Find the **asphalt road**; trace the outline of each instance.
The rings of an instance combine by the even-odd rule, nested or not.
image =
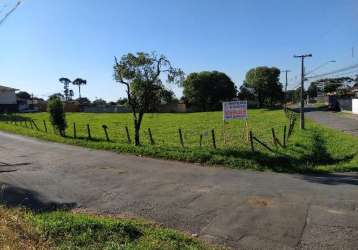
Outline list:
[[[358,175],[354,173],[325,175],[294,175],[213,168],[184,163],[144,158],[41,141],[0,132],[0,200],[9,205],[22,205],[35,209],[71,208],[80,207],[96,212],[118,214],[144,217],[174,228],[197,234],[201,238],[208,241],[242,249],[358,249]]]
[[[333,128],[341,131],[347,133],[352,134],[358,136],[358,116],[356,115],[341,113],[336,113],[328,111],[321,111],[311,107],[312,108],[308,107],[307,109],[306,107],[306,114],[305,112],[306,117],[312,120],[325,126]]]

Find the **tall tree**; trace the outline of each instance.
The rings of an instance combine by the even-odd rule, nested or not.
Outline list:
[[[283,96],[282,85],[279,81],[280,71],[277,67],[268,67],[262,66],[264,67],[259,67],[251,69],[247,72],[245,81],[248,87],[253,89],[257,98],[260,107],[262,107],[265,102],[268,102],[273,107],[274,102],[282,100]]]
[[[351,77],[337,77],[335,78],[326,78],[317,80],[313,82],[312,82],[310,86],[315,85],[316,85],[318,89],[318,85],[322,86],[325,93],[334,92],[340,87],[343,86],[349,86],[355,82],[355,80]]]
[[[311,82],[309,88],[308,86],[307,93],[310,98],[312,98],[317,97],[318,93],[318,89],[317,82]]]
[[[184,82],[183,86],[184,88],[183,92],[189,103],[202,111],[217,110],[221,108],[221,102],[231,100],[237,96],[237,90],[235,85],[229,77],[224,73],[216,71],[205,71],[197,73],[192,73],[188,75]]]
[[[31,95],[27,92],[23,91],[21,91],[17,93],[16,96],[18,98],[22,99],[29,100],[31,99]]]
[[[87,81],[81,78],[79,78],[75,79],[72,83],[73,85],[77,85],[79,90],[79,98],[81,98],[81,87],[82,85],[86,85],[87,83]]]
[[[74,92],[71,88],[69,91],[69,100],[72,100],[74,96]]]
[[[166,57],[162,55],[158,56],[155,52],[150,54],[142,52],[139,52],[135,54],[129,53],[122,56],[120,62],[115,57],[114,74],[115,80],[126,87],[128,102],[133,114],[135,137],[135,145],[140,145],[140,136],[139,134],[143,117],[145,113],[150,111],[153,106],[153,102],[155,102],[159,92],[164,88],[164,86],[160,77],[164,73],[167,77],[167,82],[181,84],[183,80],[184,74],[182,70],[177,68],[174,68]]]
[[[254,91],[253,89],[248,87],[247,83],[244,81],[242,85],[241,85],[239,89],[238,98],[242,100],[255,100],[255,96]]]
[[[68,101],[70,98],[70,92],[69,85],[71,82],[72,81],[67,78],[63,77],[59,79],[59,83],[60,81],[64,86],[64,96],[66,101]]]

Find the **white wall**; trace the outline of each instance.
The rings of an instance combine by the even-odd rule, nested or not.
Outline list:
[[[0,89],[0,104],[15,104],[17,103],[16,98],[15,90],[6,90],[2,89],[1,91]]]
[[[352,99],[352,113],[357,114],[358,114],[358,99]]]

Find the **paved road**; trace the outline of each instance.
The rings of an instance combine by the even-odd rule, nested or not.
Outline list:
[[[59,207],[80,207],[103,213],[114,213],[144,217],[174,228],[197,234],[203,239],[235,248],[250,249],[357,249],[358,243],[358,175],[353,173],[328,175],[294,175],[212,168],[189,164],[124,155],[41,141],[0,132],[0,199],[10,205],[21,204],[35,209]]]
[[[341,113],[337,113],[326,111],[320,111],[316,109],[312,108],[307,108],[306,110],[308,111],[305,116],[316,122],[320,123],[325,126],[340,130],[346,133],[349,133],[358,136],[358,119],[352,115]]]

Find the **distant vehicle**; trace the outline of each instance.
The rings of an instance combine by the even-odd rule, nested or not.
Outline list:
[[[40,111],[36,108],[32,109],[26,109],[19,112],[23,113],[33,113],[38,112]]]

